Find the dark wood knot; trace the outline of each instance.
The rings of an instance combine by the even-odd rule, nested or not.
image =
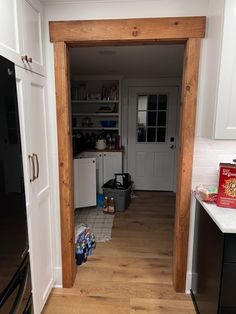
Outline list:
[[[135,26],[132,32],[133,37],[136,37],[138,34],[137,26],[136,28]]]

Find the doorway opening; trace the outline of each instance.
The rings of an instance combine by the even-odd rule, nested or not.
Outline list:
[[[185,285],[187,254],[189,211],[194,135],[199,60],[200,50],[200,38],[204,38],[205,28],[205,17],[187,17],[183,18],[138,19],[122,20],[86,21],[50,22],[50,38],[54,45],[57,112],[58,126],[60,187],[61,209],[62,251],[63,275],[63,285],[70,288],[74,282],[75,272],[73,227],[73,176],[71,130],[71,110],[68,49],[69,46],[93,46],[139,44],[149,44],[157,41],[175,44],[185,43],[185,48],[181,100],[179,161],[177,187],[174,247],[173,280],[176,291],[184,291]],[[124,22],[127,27],[124,29]]]

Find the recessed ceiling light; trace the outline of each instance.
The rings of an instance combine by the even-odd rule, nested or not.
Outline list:
[[[116,51],[114,50],[101,50],[100,49],[99,54],[104,55],[115,55],[116,53]]]

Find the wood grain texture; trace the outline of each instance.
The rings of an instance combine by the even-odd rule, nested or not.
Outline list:
[[[190,296],[174,292],[172,284],[172,262],[173,242],[175,193],[163,192],[136,192],[136,197],[126,212],[116,214],[112,233],[112,240],[106,243],[98,243],[96,250],[86,263],[79,267],[73,289],[54,289],[44,309],[44,314],[65,314],[69,313],[90,314],[118,314],[143,313],[167,314],[171,313],[186,314],[195,314],[194,308]]]
[[[58,42],[54,44],[55,81],[56,87],[57,126],[58,138],[59,168],[60,186],[60,202],[61,224],[61,235],[62,257],[63,279],[63,287],[71,287],[73,284],[76,272],[74,252],[74,207],[73,184],[73,170],[72,137],[71,118],[70,89],[70,85],[68,49],[64,42]]]
[[[201,16],[199,17],[150,18],[130,19],[95,20],[75,21],[57,21],[49,22],[50,38],[51,42],[63,41],[69,44],[72,43],[73,45],[85,42],[90,44],[102,42],[104,44],[110,43],[110,41],[122,44],[126,42],[149,42],[174,39],[203,38],[205,35],[205,28],[206,18]]]
[[[177,292],[183,292],[185,289],[187,262],[188,242],[189,218],[191,191],[192,169],[195,129],[196,109],[198,86],[199,59],[200,55],[200,39],[189,39],[186,44],[184,60],[184,66],[182,86],[181,112],[180,117],[180,138],[179,161],[177,187],[176,209],[175,220],[174,247],[174,253],[173,278],[174,286]]]

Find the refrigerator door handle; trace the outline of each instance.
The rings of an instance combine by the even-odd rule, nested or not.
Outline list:
[[[30,178],[30,183],[32,183],[35,179],[36,178],[35,175],[35,168],[34,159],[32,155],[28,155],[29,161],[29,162],[31,165],[32,172],[31,170],[30,172],[30,176],[32,173],[32,176]]]
[[[38,179],[39,177],[39,164],[38,155],[34,153],[33,154],[33,158],[35,158],[37,167],[36,170],[37,168],[35,179]]]

